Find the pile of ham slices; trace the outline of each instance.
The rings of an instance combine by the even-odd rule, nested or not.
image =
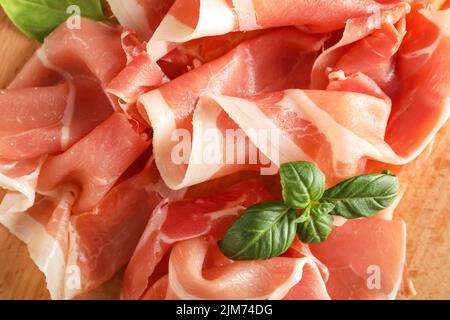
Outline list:
[[[276,129],[282,139],[275,164],[306,159],[319,165],[330,185],[355,175],[389,169],[398,174],[404,190],[416,158],[426,150],[450,115],[450,8],[450,1],[366,0],[108,0],[110,8],[121,25],[82,20],[80,29],[72,29],[63,24],[50,35],[9,86],[0,92],[0,222],[27,244],[32,258],[45,276],[52,299],[69,299],[103,284],[125,266],[122,299],[394,299],[400,290],[405,263],[406,225],[393,214],[394,207],[370,219],[337,221],[330,238],[321,244],[307,245],[297,240],[282,257],[257,261],[231,261],[217,248],[217,241],[245,208],[262,201],[280,199],[276,176],[259,176],[259,165],[197,164],[176,165],[171,161],[172,131],[180,127],[193,133],[190,160],[194,156],[203,125],[220,130],[266,128]],[[380,278],[374,285],[369,278],[377,271]]]

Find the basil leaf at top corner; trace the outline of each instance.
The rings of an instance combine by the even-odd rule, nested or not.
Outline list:
[[[58,0],[0,0],[1,5],[8,16],[16,26],[24,33],[30,37],[41,42],[51,32],[58,26],[69,18],[73,13],[68,11],[69,6],[74,5],[78,7],[82,16],[96,20],[104,20],[108,18],[103,14],[102,0],[68,0],[64,1]]]
[[[313,201],[319,200],[322,196],[325,190],[325,176],[315,164],[308,162],[302,161],[300,162],[295,162],[282,164],[280,168],[280,175],[283,192],[283,197],[285,204],[293,208],[300,208],[302,209],[306,207]]]
[[[333,224],[333,218],[330,214],[334,208],[333,204],[326,203],[322,203],[318,205],[312,205],[310,209],[305,216],[302,222],[297,225],[297,234],[300,240],[304,243],[317,243],[325,241],[328,237],[331,232]]]
[[[264,202],[248,208],[234,224],[229,228],[224,237],[223,240],[219,241],[219,246],[223,254],[233,260],[246,260],[269,259],[280,255],[286,251],[290,246],[295,238],[296,226],[294,221],[296,217],[295,210],[277,202]]]
[[[346,180],[327,190],[325,192],[321,200],[322,203],[330,203],[336,205],[333,214],[342,216],[349,219],[364,217],[369,217],[388,207],[393,204],[399,192],[399,183],[398,178],[390,173],[382,173],[380,174],[368,174],[359,176]]]

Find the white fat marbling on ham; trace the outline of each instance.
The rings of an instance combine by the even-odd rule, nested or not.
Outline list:
[[[146,13],[144,9],[139,2],[139,0],[108,0],[111,9],[121,25],[132,29],[138,32],[142,39],[148,39],[151,34],[150,31],[150,27],[147,20]]]
[[[239,30],[255,30],[263,28],[259,25],[258,25],[256,12],[254,6],[253,0],[233,0],[233,4],[237,13],[239,24]]]
[[[235,23],[233,11],[230,9],[225,0],[200,0],[199,12],[199,16],[197,24],[195,28],[188,27],[169,13],[163,20],[151,39],[148,44],[147,50],[153,60],[157,61],[167,53],[167,43],[181,43],[207,36],[224,34],[233,31]]]
[[[56,300],[65,299],[71,299],[73,295],[69,296],[65,294],[64,285],[64,280],[66,277],[66,270],[65,253],[60,243],[54,236],[49,234],[44,225],[43,225],[24,212],[9,212],[0,214],[0,222],[11,232],[27,244],[31,258],[38,267],[40,271],[44,273],[47,285],[51,298]]]
[[[216,102],[218,106],[224,110],[238,125],[242,129],[247,133],[253,131],[264,130],[274,134],[267,135],[269,145],[262,148],[258,141],[254,139],[253,135],[249,135],[250,140],[274,163],[278,166],[282,163],[294,161],[297,159],[303,159],[308,160],[309,156],[294,143],[259,109],[256,103],[239,98],[216,95],[207,95],[206,99],[210,98]],[[202,108],[201,101],[198,108]]]
[[[61,148],[66,150],[69,145],[71,131],[71,127],[73,119],[74,113],[76,94],[76,89],[74,84],[72,75],[68,72],[59,68],[51,63],[47,57],[44,47],[40,47],[36,52],[37,56],[45,67],[58,73],[66,80],[69,87],[69,91],[66,106],[62,120],[62,125],[60,141],[61,141]]]
[[[0,203],[0,215],[19,213],[26,211],[34,204],[36,187],[37,181],[43,161],[43,157],[34,167],[33,171],[24,173],[24,175],[14,178],[9,176],[8,171],[15,168],[15,166],[8,165],[3,167],[0,171],[0,191],[2,188],[8,191]]]

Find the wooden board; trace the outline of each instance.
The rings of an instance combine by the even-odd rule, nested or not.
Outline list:
[[[450,220],[448,216],[450,204],[450,125],[448,124],[438,135],[426,165],[418,169],[406,195],[396,213],[408,223],[408,235],[407,252],[409,272],[418,292],[417,299],[450,299]],[[4,227],[0,227],[0,299],[49,299],[49,295],[45,287],[44,277],[30,259],[25,245],[7,231]],[[38,46],[38,44],[26,38],[20,34],[1,12],[0,17],[0,88],[4,87],[9,83]],[[112,299],[117,298],[120,290],[121,273],[109,282],[100,288],[81,297],[88,299]]]

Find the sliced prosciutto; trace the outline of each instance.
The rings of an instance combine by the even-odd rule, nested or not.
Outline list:
[[[399,53],[398,64],[398,73],[400,81],[403,85],[393,99],[393,107],[387,130],[386,140],[398,154],[405,158],[417,157],[433,139],[438,130],[446,123],[450,115],[450,102],[449,98],[450,86],[450,61],[446,58],[450,49],[450,10],[440,11],[434,11],[422,9],[408,16],[407,20],[409,31]],[[416,123],[412,127],[410,123]]]
[[[330,277],[326,283],[327,291],[332,299],[384,299],[394,299],[398,293],[404,265],[405,255],[406,230],[404,222],[395,220],[389,221],[378,219],[360,219],[346,222],[343,226],[335,227],[329,238],[323,243],[310,245],[311,251],[328,269]]]
[[[280,1],[276,2],[265,0],[177,0],[171,8],[150,40],[148,46],[148,52],[154,60],[158,60],[175,47],[177,44],[204,37],[224,34],[235,31],[247,31],[284,26],[298,26],[302,29],[317,33],[333,31],[342,28],[348,19],[359,17],[372,17],[376,20],[382,12],[395,9],[404,6],[408,6],[406,2],[393,0],[386,3],[371,0],[357,1],[348,0],[330,1],[325,0],[312,2],[303,0],[299,1]]]
[[[151,276],[165,255],[176,242],[211,234],[222,235],[235,219],[245,208],[261,201],[266,201],[274,199],[274,195],[269,192],[262,181],[258,179],[240,183],[232,186],[228,189],[211,196],[205,196],[173,203],[163,202],[155,209],[125,273],[122,297],[126,299],[138,299],[147,290]]]
[[[82,29],[70,29],[64,24],[46,38],[44,45],[39,49],[7,89],[0,92],[0,107],[2,115],[0,122],[0,158],[19,160],[34,158],[42,155],[64,151],[112,114],[113,108],[103,89],[106,85],[125,65],[125,55],[121,46],[119,29],[87,20],[82,20]]]
[[[215,256],[213,265],[209,265],[205,261],[210,250],[217,250],[217,245],[212,239],[203,237],[184,241],[175,245],[170,256],[168,277],[162,279],[156,284],[156,288],[151,289],[145,298],[160,298],[166,286],[165,299],[182,299],[186,300],[213,299],[269,299],[269,300],[286,298],[291,299],[329,299],[320,273],[316,264],[309,257],[299,258],[280,257],[262,261],[247,261],[233,262],[222,257]]]
[[[140,41],[132,30],[124,30],[121,35],[122,46],[127,58],[127,64],[108,84],[106,91],[120,99],[118,103],[122,110],[128,113],[132,113],[134,104],[139,96],[153,88],[158,86],[165,82],[167,78],[159,66],[151,58],[145,50],[144,44]],[[137,116],[136,112],[131,116]]]
[[[136,31],[143,40],[148,40],[153,33],[157,28],[171,7],[175,0],[106,0],[115,16],[119,21],[121,25]]]
[[[45,275],[51,297],[55,299],[70,298],[81,292],[95,288],[113,276],[129,260],[153,208],[164,198],[170,194],[161,183],[153,161],[146,167],[139,165],[137,171],[128,172],[149,146],[149,136],[124,115],[114,112],[114,98],[103,92],[107,85],[126,65],[127,57],[122,45],[121,28],[82,19],[82,29],[70,29],[64,24],[52,33],[7,89],[0,91],[0,106],[2,110],[0,141],[0,222],[27,244],[32,258]]]
[[[36,186],[41,167],[47,155],[64,151],[88,133],[113,113],[113,106],[103,91],[103,87],[125,66],[126,58],[121,45],[119,28],[114,27],[82,19],[82,29],[70,29],[64,24],[54,31],[6,89],[0,91],[0,107],[2,116],[0,122],[0,150],[1,178],[0,187],[7,191],[2,201],[0,214],[18,212],[22,212],[33,205]]]
[[[204,111],[199,115],[196,106],[196,99],[205,93],[212,93],[242,96],[250,96],[266,92],[295,87],[307,87],[309,83],[309,75],[315,58],[324,41],[324,37],[308,35],[293,28],[282,28],[244,42],[225,55],[182,76],[157,89],[143,95],[139,99],[143,116],[148,119],[154,131],[154,147],[155,159],[162,176],[169,187],[178,189],[208,180],[214,177],[218,177],[230,172],[227,167],[219,166],[192,165],[188,166],[174,164],[171,158],[171,150],[177,145],[177,141],[171,137],[176,129],[186,129],[194,139],[192,143],[192,151],[189,157],[197,156],[195,135],[202,135],[196,128],[197,124],[205,129],[218,126],[217,122],[222,120],[222,126],[219,131],[238,127],[222,112],[209,113]],[[211,72],[215,76],[210,78]]]
[[[209,66],[205,65],[157,90],[144,95],[141,99],[155,132],[155,158],[163,178],[170,187],[178,188],[206,180],[226,172],[240,169],[226,164],[222,154],[218,157],[223,162],[213,165],[199,165],[193,160],[202,152],[196,139],[202,136],[202,128],[214,128],[220,132],[224,113],[232,120],[232,125],[242,129],[257,148],[275,164],[299,160],[313,160],[333,179],[342,179],[364,172],[365,160],[369,158],[385,163],[400,165],[408,163],[420,154],[449,116],[447,71],[439,71],[440,77],[431,79],[425,83],[414,80],[414,75],[418,80],[423,73],[431,77],[430,67],[435,64],[441,66],[442,53],[437,52],[425,61],[431,66],[416,64],[417,68],[408,68],[410,75],[405,80],[408,86],[415,85],[416,89],[400,88],[393,95],[393,101],[378,87],[389,83],[389,78],[381,74],[378,83],[363,73],[350,73],[348,77],[344,69],[328,74],[329,82],[328,90],[291,90],[244,99],[240,96],[251,93],[239,93],[234,97],[212,94],[219,90],[205,86],[203,95],[197,105],[179,104],[173,98],[165,95],[165,88],[173,89],[176,84],[196,75]],[[160,146],[162,137],[168,136],[175,128],[187,128],[192,131],[192,148],[188,167],[170,168],[170,155]],[[419,15],[426,19],[427,15],[436,15],[435,19],[428,26],[436,30],[435,45],[430,53],[445,47],[448,40],[445,30],[448,12],[433,13],[423,10],[411,16]],[[399,47],[398,42],[403,35],[391,26],[385,30],[379,30],[377,38],[383,42],[384,32],[393,33],[394,39],[385,43],[391,46],[385,59],[388,69],[392,69],[391,58]],[[269,144],[280,148],[271,152],[251,136],[250,130],[269,129],[275,132],[278,142],[270,139]],[[427,101],[414,108],[410,108],[412,100],[410,95],[425,89],[429,94],[420,94]],[[193,130],[179,122],[193,107]],[[402,76],[403,48],[407,48],[411,39],[421,39],[417,37],[405,39],[398,60],[399,76]],[[426,114],[426,121],[421,121],[421,130],[412,130],[410,122],[421,114]],[[235,50],[247,44],[269,37],[271,33],[241,44]],[[414,42],[421,49],[428,44],[420,42]],[[371,77],[381,70],[366,71]],[[397,28],[404,29],[404,22],[400,21]],[[162,113],[167,115],[161,119],[156,116]],[[309,133],[301,136],[304,127]],[[351,49],[347,54],[354,55]],[[277,160],[272,154],[279,155]],[[345,61],[345,55],[339,61]],[[439,85],[432,83],[439,80]],[[220,59],[211,63],[216,64]]]
[[[81,20],[81,29],[70,29],[65,23],[51,33],[9,86],[0,93],[0,222],[27,244],[32,258],[45,276],[52,299],[69,299],[101,285],[126,266],[121,297],[125,299],[394,299],[398,293],[405,266],[405,224],[396,218],[395,209],[413,171],[423,161],[416,158],[430,150],[434,137],[450,116],[450,10],[448,1],[352,0],[326,1],[206,0],[109,0],[110,9],[121,25]],[[283,255],[268,260],[234,261],[224,257],[217,244],[229,227],[247,208],[257,203],[282,199],[278,171],[282,162],[312,161],[325,173],[328,187],[352,176],[389,169],[400,176],[401,193],[395,204],[375,217],[352,220],[336,219],[330,237],[320,244],[308,245],[297,239]],[[231,131],[235,149],[225,139]]]
[[[46,193],[60,189],[67,189],[78,195],[74,211],[81,212],[89,210],[99,202],[131,164],[142,154],[149,144],[146,138],[139,135],[127,120],[125,116],[119,113],[115,113],[108,119],[64,153],[48,158],[43,167],[38,183],[39,192]]]
[[[140,173],[122,182],[109,191],[95,207],[88,211],[73,216],[71,208],[76,200],[72,192],[65,192],[61,195],[54,196],[50,195],[44,196],[38,195],[33,206],[23,213],[1,213],[0,218],[1,223],[27,244],[32,258],[46,277],[47,285],[50,294],[53,299],[70,299],[78,294],[97,287],[109,279],[128,262],[133,252],[153,208],[160,202],[162,198],[168,196],[167,190],[158,183],[160,179],[155,167],[151,163]]]

